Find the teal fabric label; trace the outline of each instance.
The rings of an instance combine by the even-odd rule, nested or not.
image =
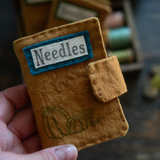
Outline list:
[[[32,75],[36,75],[44,72],[56,69],[75,64],[88,60],[92,58],[93,58],[93,54],[88,31],[82,31],[84,32],[80,32],[65,36],[38,43],[27,47],[23,48],[23,51],[27,60],[27,62],[29,66],[30,71]]]

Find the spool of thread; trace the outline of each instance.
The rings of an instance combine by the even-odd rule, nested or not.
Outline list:
[[[160,75],[154,75],[149,81],[147,85],[144,86],[143,90],[143,94],[146,98],[151,99],[155,99],[159,96],[160,90]]]
[[[116,28],[124,26],[125,20],[124,12],[120,11],[116,11],[118,12],[114,12],[106,16],[106,17],[102,26],[103,29],[112,28],[110,29],[115,28]]]
[[[153,87],[154,86],[158,88],[159,90],[160,88],[160,75],[158,74],[154,75],[151,79],[151,83]]]
[[[142,93],[144,97],[148,99],[153,100],[157,98],[159,94],[159,89],[156,87],[150,84],[152,83],[148,82],[143,88]]]
[[[132,36],[132,32],[131,28],[127,27],[121,27],[123,28],[115,29],[111,29],[109,32],[107,37],[108,41],[109,48],[112,50],[116,50],[126,48],[128,47],[131,41]]]
[[[129,63],[133,62],[134,58],[134,53],[132,49],[123,49],[125,50],[112,51],[108,51],[108,54],[111,55],[116,55],[119,62],[120,63],[128,63],[129,61]]]
[[[150,70],[151,75],[160,75],[160,64],[156,64],[151,67],[151,72]]]

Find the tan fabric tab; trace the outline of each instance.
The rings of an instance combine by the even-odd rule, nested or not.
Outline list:
[[[123,94],[128,91],[127,90],[126,85],[121,71],[120,68],[119,63],[116,56],[114,56],[101,60],[89,64],[88,71],[89,78],[92,88],[94,94],[98,100],[105,102],[107,102]]]

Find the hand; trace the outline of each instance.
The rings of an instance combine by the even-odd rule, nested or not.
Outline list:
[[[36,125],[31,105],[26,86],[25,84],[7,89],[1,92],[0,93],[0,160],[75,160],[77,157],[77,149],[72,145],[70,145],[58,146],[42,150],[39,136],[36,127]]]

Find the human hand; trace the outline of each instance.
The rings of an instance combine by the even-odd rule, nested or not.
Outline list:
[[[72,145],[68,145],[58,146],[42,150],[39,136],[36,127],[36,125],[31,105],[29,107],[30,101],[27,90],[26,85],[23,84],[18,86],[7,89],[1,92],[0,93],[0,160],[75,160],[77,157],[77,149]],[[29,106],[27,107],[24,106]]]

